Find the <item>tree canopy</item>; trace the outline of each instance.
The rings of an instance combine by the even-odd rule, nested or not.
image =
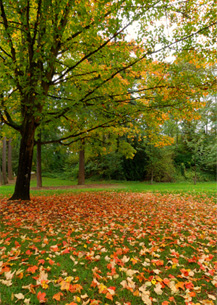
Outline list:
[[[206,65],[214,65],[216,58],[216,8],[214,0],[178,2],[170,0],[159,1],[153,0],[149,1],[139,0],[117,1],[31,0],[6,1],[0,0],[1,17],[0,22],[1,35],[0,50],[0,73],[2,80],[0,87],[0,117],[2,122],[21,133],[21,139],[18,174],[13,199],[29,199],[29,189],[33,149],[36,131],[39,126],[51,126],[61,131],[61,136],[52,140],[62,142],[73,138],[82,137],[97,129],[112,126],[121,126],[133,120],[145,120],[156,126],[162,122],[171,110],[177,116],[187,115],[197,108],[201,106],[201,90],[213,88],[215,79],[207,71]],[[137,34],[133,40],[129,40],[128,29],[133,25],[137,27]],[[166,61],[167,56],[178,58],[172,64]],[[182,61],[189,63],[183,67]]]

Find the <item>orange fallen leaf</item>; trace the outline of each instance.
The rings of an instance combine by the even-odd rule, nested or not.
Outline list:
[[[165,278],[164,277],[163,282],[164,284],[169,285],[170,281],[169,279]]]
[[[68,290],[72,293],[80,292],[78,293],[80,293],[83,288],[80,284],[74,284],[73,286],[71,283]]]
[[[31,274],[35,273],[38,268],[37,266],[33,266],[31,267],[30,267],[25,271],[29,272],[33,273]]]
[[[180,289],[185,290],[185,283],[183,282],[178,282],[177,284],[176,282],[176,286],[175,284],[176,288],[182,288]]]
[[[113,301],[113,297],[111,293],[107,292],[105,297],[108,299],[111,299],[109,300]]]
[[[56,293],[53,297],[53,299],[54,299],[58,301],[60,301],[61,296],[63,296],[63,293],[61,292]]]

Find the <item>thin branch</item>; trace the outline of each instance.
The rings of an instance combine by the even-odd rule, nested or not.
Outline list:
[[[32,37],[33,45],[34,45],[36,39],[37,31],[38,31],[39,19],[41,11],[41,6],[42,0],[40,0],[38,1],[37,14],[36,19],[33,32],[33,39]]]
[[[72,134],[68,136],[64,137],[61,138],[56,140],[46,141],[41,142],[42,145],[45,144],[57,143],[61,143],[63,141],[67,140],[71,138],[79,137],[84,134],[88,133],[99,128],[108,127],[105,125],[110,124],[111,124],[115,122],[115,119],[114,119],[110,121],[96,126],[88,129],[84,131],[79,132],[75,134]]]
[[[12,119],[8,112],[5,110],[4,109],[4,113],[6,117],[6,120],[5,118],[2,111],[0,111],[0,118],[3,123],[7,125],[20,132],[21,132],[21,126],[15,123]]]
[[[3,24],[5,29],[6,34],[7,34],[11,51],[11,56],[12,60],[15,65],[15,68],[14,68],[16,80],[17,87],[22,94],[22,88],[19,81],[18,77],[19,73],[17,65],[16,57],[16,53],[11,36],[8,30],[8,22],[6,14],[4,9],[3,0],[0,0],[0,4],[1,14],[3,20]]]
[[[16,62],[16,54],[13,44],[11,36],[9,33],[8,28],[8,22],[4,8],[3,1],[1,0],[0,1],[1,15],[3,19],[3,24],[10,43],[11,51],[11,56],[14,62],[15,64]]]
[[[12,56],[7,52],[0,46],[0,49],[4,54],[12,59]]]
[[[103,71],[101,70],[96,70],[94,71],[83,73],[72,75],[63,79],[62,79],[57,82],[55,82],[55,84],[53,83],[52,85],[56,85],[67,82],[68,81],[76,77],[84,76],[96,73],[101,74],[99,73]],[[95,79],[96,78],[92,78],[91,80],[90,78],[90,81]],[[63,64],[59,62],[58,62],[59,64],[63,65],[65,64]],[[58,74],[57,72],[56,75]]]
[[[86,30],[90,28],[94,23],[95,22],[91,22],[89,25],[85,26],[82,30],[75,33],[71,36],[66,39],[66,41],[61,44],[64,44],[72,40],[82,33],[85,31],[83,30]],[[111,10],[109,11],[106,13],[105,13],[103,17],[100,17],[101,20],[106,18],[111,12]],[[117,4],[120,5],[121,8],[122,4],[126,1],[124,0],[120,3]]]

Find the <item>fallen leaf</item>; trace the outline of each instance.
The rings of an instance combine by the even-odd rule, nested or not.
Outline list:
[[[57,293],[53,296],[53,300],[54,299],[58,301],[60,301],[61,296],[63,296],[63,293],[59,292]]]
[[[17,293],[19,294],[14,294],[15,297],[19,300],[24,299],[25,298],[23,294],[21,293]]]
[[[37,295],[37,299],[38,299],[40,303],[45,303],[46,302],[45,295],[46,297],[46,293],[44,292],[39,291]]]

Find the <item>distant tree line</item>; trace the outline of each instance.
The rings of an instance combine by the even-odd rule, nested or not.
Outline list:
[[[214,98],[208,102],[206,106],[200,112],[200,119],[190,121],[184,120],[180,122],[171,119],[165,122],[161,132],[175,140],[171,145],[165,145],[161,146],[159,141],[157,145],[153,143],[147,131],[147,126],[140,130],[140,134],[136,134],[128,136],[127,134],[118,134],[114,135],[110,130],[106,130],[101,133],[97,132],[94,137],[80,141],[68,146],[63,146],[58,143],[54,143],[47,145],[39,145],[43,139],[49,140],[52,134],[46,134],[46,130],[41,130],[35,150],[33,161],[33,171],[37,173],[37,186],[42,186],[42,176],[58,177],[64,179],[78,179],[78,184],[85,184],[85,178],[100,179],[130,180],[135,181],[165,182],[184,181],[188,180],[196,182],[212,180],[216,179],[217,153],[217,144],[216,140],[217,132],[217,106]],[[11,139],[7,139],[3,137],[0,142],[1,156],[0,161],[1,167],[1,183],[4,184],[13,179],[12,168],[15,176],[18,166],[18,139],[14,138],[13,143],[13,154],[12,152]],[[58,132],[55,129],[53,133]]]

